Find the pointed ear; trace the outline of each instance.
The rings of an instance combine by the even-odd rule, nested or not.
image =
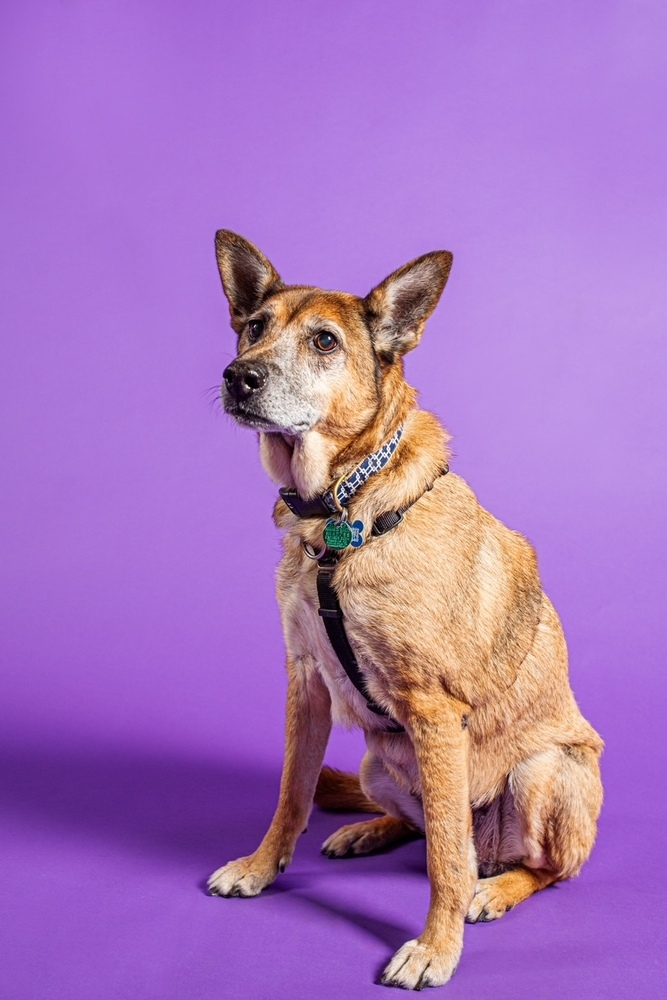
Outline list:
[[[282,282],[277,272],[265,256],[251,243],[242,237],[228,230],[221,230],[216,233],[215,242],[217,260],[224,291],[229,303],[232,327],[239,333],[248,317],[255,311],[269,292],[281,286]]]
[[[377,353],[381,359],[389,363],[418,345],[425,323],[437,304],[442,293],[451,269],[453,257],[449,251],[437,251],[419,257],[394,272],[368,294],[364,301],[368,320]]]

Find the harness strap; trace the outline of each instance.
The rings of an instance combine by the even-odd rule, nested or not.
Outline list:
[[[368,692],[363,674],[358,664],[345,630],[344,617],[332,579],[338,560],[338,554],[327,548],[323,555],[318,559],[317,586],[319,605],[318,613],[322,619],[331,645],[349,680],[366,701],[368,709],[375,714],[384,717],[388,720],[387,732],[395,733],[405,732],[404,727],[394,720],[389,713],[372,699]],[[406,511],[424,495],[422,494],[396,510],[387,511],[377,516],[372,528],[372,534],[377,537],[385,534],[394,528],[401,522]],[[449,471],[449,466],[445,465],[439,475],[446,475]],[[431,483],[424,492],[432,490],[435,483]],[[313,514],[299,513],[303,517],[314,516]],[[283,493],[283,498],[293,510],[287,499]]]
[[[364,698],[370,711],[389,720],[388,731],[396,733],[404,732],[404,728],[390,717],[389,713],[374,701],[369,695],[364,678],[348,639],[343,622],[343,613],[331,579],[338,559],[328,552],[318,562],[317,589],[320,606],[318,612],[322,619],[332,647],[352,684]]]
[[[408,509],[424,495],[423,493],[408,503],[397,509],[384,512],[377,517],[374,522],[372,528],[372,536],[382,536],[397,526],[403,520],[403,516]],[[449,471],[449,466],[445,465],[441,471],[440,476],[446,475]],[[427,486],[425,492],[431,491],[436,483],[434,482]]]
[[[319,603],[318,613],[322,619],[331,645],[349,680],[365,700],[368,708],[371,712],[388,720],[387,731],[394,733],[404,732],[404,728],[392,718],[390,714],[370,697],[363,674],[358,664],[345,630],[344,617],[332,579],[339,555],[331,549],[325,549],[318,559],[317,588]],[[311,500],[302,499],[295,489],[284,488],[279,491],[282,498],[293,513],[302,518],[322,517],[336,512],[336,493],[335,489]],[[406,511],[424,495],[423,493],[399,508],[381,513],[372,525],[372,536],[381,536],[393,529],[401,522]],[[445,464],[439,476],[449,473],[449,466]],[[431,483],[424,492],[432,490],[435,483]]]

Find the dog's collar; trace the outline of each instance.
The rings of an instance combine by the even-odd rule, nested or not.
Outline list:
[[[403,432],[401,425],[391,439],[386,442],[376,451],[366,457],[355,470],[346,477],[342,477],[328,490],[310,499],[303,499],[294,488],[283,487],[279,489],[280,496],[292,513],[301,518],[329,517],[341,514],[356,492],[370,477],[386,466],[400,442]]]

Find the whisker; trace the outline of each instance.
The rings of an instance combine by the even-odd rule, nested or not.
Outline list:
[[[217,415],[224,414],[224,408],[222,403],[221,390],[221,385],[216,385],[203,390],[200,395],[208,404],[209,412],[215,412]]]
[[[213,393],[219,395],[221,390],[220,384],[215,385],[202,390],[201,395],[203,398]]]

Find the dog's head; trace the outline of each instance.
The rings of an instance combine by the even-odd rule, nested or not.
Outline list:
[[[401,357],[418,344],[427,319],[435,307],[447,281],[452,262],[452,254],[443,250],[423,255],[393,273],[364,298],[307,286],[286,286],[271,263],[254,245],[235,233],[223,229],[216,234],[216,254],[224,290],[229,303],[232,326],[239,338],[237,357],[224,371],[222,393],[225,410],[243,425],[267,433],[281,433],[297,439],[313,429],[342,441],[359,435],[375,417],[394,385],[402,381]]]

